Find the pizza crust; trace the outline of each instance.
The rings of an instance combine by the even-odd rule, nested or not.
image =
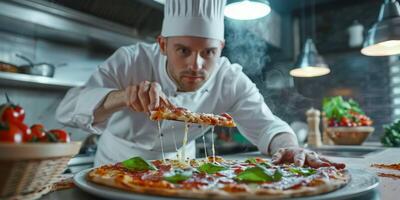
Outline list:
[[[294,197],[303,197],[327,193],[338,189],[346,185],[351,180],[348,170],[343,171],[342,176],[338,176],[328,182],[321,180],[324,184],[320,184],[316,186],[303,186],[297,189],[280,190],[272,189],[261,189],[251,190],[244,192],[229,192],[222,190],[207,190],[193,189],[189,190],[169,188],[162,188],[151,186],[143,186],[132,183],[132,178],[127,175],[112,172],[106,175],[100,175],[96,173],[95,169],[88,172],[87,179],[95,183],[121,189],[139,194],[148,195],[156,195],[170,197],[177,197],[201,199],[261,199],[278,199]],[[165,184],[169,184],[165,180]]]

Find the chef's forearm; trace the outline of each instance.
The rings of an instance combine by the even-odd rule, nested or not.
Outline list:
[[[94,119],[93,124],[97,123],[102,122],[115,112],[116,112],[125,107],[125,99],[126,99],[124,90],[114,90],[109,93],[106,97],[102,104],[94,111]]]
[[[274,136],[269,146],[269,151],[271,155],[275,153],[279,148],[295,147],[299,147],[298,146],[297,138],[292,134],[284,132],[283,132]]]

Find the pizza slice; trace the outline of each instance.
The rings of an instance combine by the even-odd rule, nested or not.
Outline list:
[[[185,108],[178,107],[174,108],[160,107],[150,112],[150,120],[173,120],[206,125],[220,126],[229,127],[237,127],[232,117],[228,113],[223,113],[220,115],[201,113],[192,112]]]

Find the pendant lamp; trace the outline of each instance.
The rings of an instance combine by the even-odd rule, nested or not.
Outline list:
[[[381,6],[379,15],[378,20],[372,27],[369,31],[363,46],[361,53],[368,56],[386,56],[400,54],[400,7],[399,3],[395,0],[386,0]]]
[[[289,72],[291,76],[296,77],[315,77],[325,75],[330,73],[330,71],[329,67],[325,62],[322,56],[320,56],[315,45],[313,41],[313,39],[309,38],[305,41],[304,46],[295,63],[295,65],[291,71]],[[303,14],[304,12],[305,6],[303,6]],[[314,27],[314,18],[312,21]],[[303,15],[303,20],[305,20],[304,16]],[[314,11],[312,13],[314,16]],[[305,29],[305,26],[302,28]]]
[[[290,75],[296,77],[313,77],[325,75],[331,72],[328,66],[325,62],[322,56],[319,55],[314,43],[312,39],[308,38],[300,55],[299,55],[297,60],[295,64],[295,68],[290,71]]]
[[[271,12],[271,8],[268,1],[264,0],[233,0],[235,1],[231,1],[225,6],[224,15],[232,19],[241,20],[251,20],[261,18],[267,15]]]

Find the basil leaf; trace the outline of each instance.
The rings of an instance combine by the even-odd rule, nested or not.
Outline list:
[[[273,179],[273,181],[280,181],[282,179],[283,175],[282,171],[280,169],[276,169],[272,177]]]
[[[214,174],[220,171],[227,170],[227,168],[223,166],[212,163],[207,163],[203,164],[197,168],[200,172],[204,172],[208,174]]]
[[[132,158],[131,158],[122,162],[122,166],[123,166],[128,169],[134,171],[142,171],[149,170],[153,170],[157,169],[142,158],[140,157],[134,157]]]
[[[192,171],[184,171],[180,169],[175,169],[174,171],[164,174],[164,180],[165,180],[172,183],[176,183],[181,182],[187,180],[191,177],[192,177]]]
[[[305,168],[290,168],[289,171],[295,174],[301,175],[304,176],[309,176],[316,173],[317,171],[315,169]]]
[[[235,178],[240,181],[253,182],[261,182],[272,181],[274,182],[279,181],[282,179],[283,175],[281,171],[277,169],[274,173],[273,175],[270,175],[266,169],[262,167],[258,166],[254,167],[249,168],[242,172],[238,174]]]

